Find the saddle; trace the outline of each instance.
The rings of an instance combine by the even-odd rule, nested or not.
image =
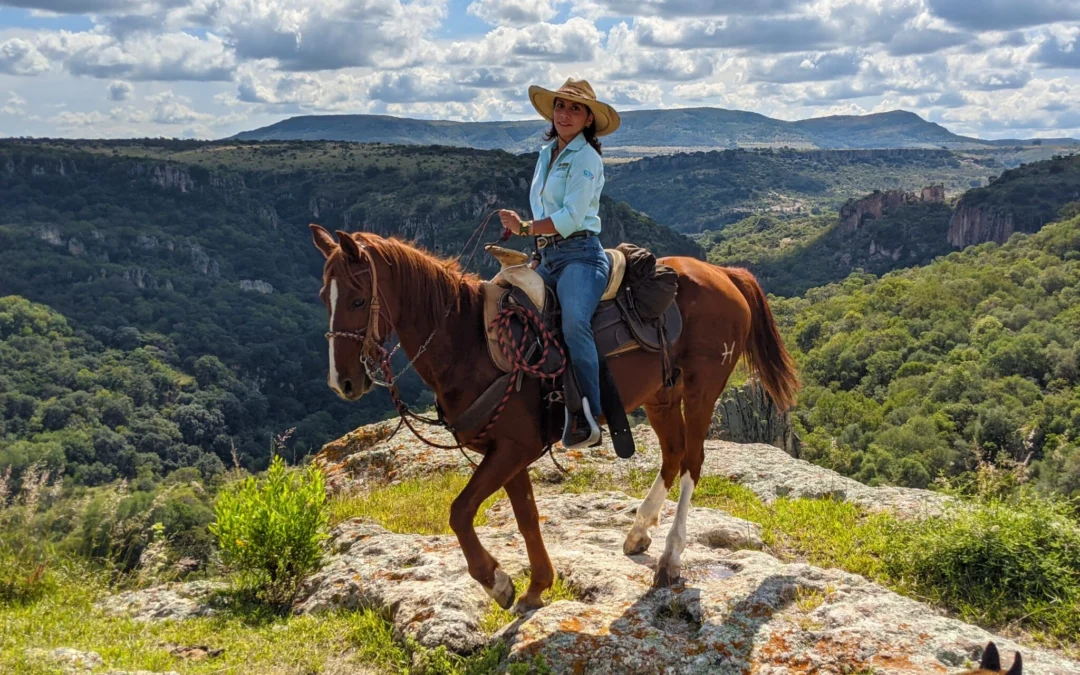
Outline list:
[[[628,457],[635,451],[617,389],[606,365],[606,359],[637,350],[662,354],[663,378],[666,386],[673,384],[675,375],[670,366],[670,347],[682,333],[682,318],[678,305],[672,300],[656,320],[646,321],[638,314],[626,273],[626,255],[620,249],[606,249],[610,271],[608,283],[592,319],[593,330],[601,363],[601,406],[619,456]],[[559,335],[560,320],[557,296],[528,264],[532,258],[528,254],[490,244],[485,249],[500,262],[502,269],[491,281],[483,283],[484,313],[489,356],[502,373],[515,372],[501,345],[497,319],[508,306],[516,305],[536,314],[553,334]],[[565,364],[549,355],[545,358],[543,345],[537,340],[524,347],[523,359],[547,377],[555,373]],[[563,403],[573,411],[580,410],[581,395],[571,368],[567,367],[563,375]],[[526,328],[518,322],[511,322],[510,331],[515,345],[520,345]],[[492,385],[492,397],[498,393],[498,387]],[[487,406],[477,401],[480,408]]]

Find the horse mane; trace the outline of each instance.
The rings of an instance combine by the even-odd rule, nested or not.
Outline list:
[[[408,304],[410,314],[425,313],[430,325],[436,326],[442,323],[448,307],[453,303],[453,309],[460,310],[463,300],[479,296],[481,281],[475,273],[463,274],[458,259],[441,257],[409,242],[402,241],[394,237],[384,238],[366,233],[353,233],[354,238],[374,253],[392,268],[400,295],[399,302]],[[349,278],[344,259],[339,249],[333,253],[337,259],[330,262],[344,278]]]

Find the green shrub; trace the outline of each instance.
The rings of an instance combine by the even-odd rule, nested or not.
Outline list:
[[[287,606],[294,598],[304,575],[318,566],[321,559],[320,542],[327,537],[328,517],[323,475],[317,467],[310,466],[302,472],[289,473],[281,456],[275,456],[264,481],[249,476],[236,488],[222,490],[218,497],[215,510],[216,522],[210,525],[211,532],[217,536],[224,561],[234,574],[242,590],[253,592],[258,599],[277,607]]]
[[[989,497],[977,502],[969,502],[940,517],[899,524],[883,554],[884,573],[913,594],[958,609],[964,617],[983,625],[1002,625],[1016,621],[1064,639],[1080,634],[1080,527],[1067,504],[1022,491],[1012,498]]]

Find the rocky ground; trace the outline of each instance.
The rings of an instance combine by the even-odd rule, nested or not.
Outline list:
[[[653,570],[676,505],[666,502],[653,549],[639,556],[624,557],[621,546],[639,501],[617,491],[576,495],[543,490],[537,500],[546,544],[556,567],[577,599],[559,601],[510,623],[492,636],[481,625],[493,603],[469,576],[455,537],[394,534],[370,522],[351,520],[337,526],[329,543],[331,554],[322,570],[309,579],[296,611],[318,612],[336,608],[378,607],[387,610],[397,630],[430,647],[441,645],[465,653],[497,638],[509,644],[511,662],[532,662],[539,654],[555,673],[878,673],[956,673],[978,661],[986,642],[994,640],[1010,664],[1013,650],[1022,649],[1026,674],[1080,675],[1080,664],[1050,651],[1030,648],[951,618],[853,574],[801,564],[787,564],[761,551],[760,527],[710,508],[690,509],[683,577],[673,588],[651,589]],[[946,499],[926,491],[867,487],[763,445],[741,445],[709,441],[705,474],[729,476],[770,502],[779,496],[830,496],[913,517],[939,511]],[[369,428],[328,448],[322,459],[336,490],[357,490],[434,472],[468,470],[468,462],[459,452],[433,450],[406,436],[379,443]],[[646,428],[638,428],[639,451],[631,461],[617,460],[609,446],[558,458],[569,471],[654,472],[659,462],[657,438]],[[477,529],[482,540],[511,576],[526,574],[527,556],[508,503],[502,500],[488,512],[488,525]],[[110,608],[150,619],[199,612],[197,597],[208,589],[185,590],[170,586],[113,599]],[[561,472],[546,457],[535,466],[540,480],[561,481]]]
[[[795,459],[774,446],[762,444],[741,444],[709,439],[706,443],[703,475],[726,477],[751,489],[767,504],[779,497],[831,497],[860,504],[871,511],[886,510],[908,518],[938,513],[949,498],[931,491],[893,487],[870,487],[808,462]],[[328,482],[334,491],[361,492],[370,487],[448,471],[472,471],[468,461],[460,450],[442,450],[425,445],[404,430],[389,440],[379,440],[378,428],[393,430],[393,425],[362,427],[326,447],[318,459],[329,476]],[[633,429],[638,450],[630,460],[619,460],[610,444],[573,452],[556,449],[555,456],[561,466],[569,472],[588,470],[612,475],[617,479],[625,479],[631,472],[646,472],[650,481],[661,465],[659,440],[649,426],[642,425]],[[545,456],[534,465],[534,472],[539,481],[558,482],[564,478],[549,456]],[[449,433],[430,432],[430,440],[443,444],[453,443]],[[474,462],[481,456],[469,453]]]

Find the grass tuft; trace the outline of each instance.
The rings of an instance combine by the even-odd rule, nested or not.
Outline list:
[[[330,502],[330,521],[332,525],[357,517],[372,519],[392,532],[434,535],[452,533],[449,526],[450,505],[467,484],[469,476],[456,473],[449,473],[427,478],[414,479],[373,490],[365,494],[334,497]],[[499,499],[505,496],[505,492],[501,490],[483,502],[474,524],[478,526],[486,524],[485,512]]]

